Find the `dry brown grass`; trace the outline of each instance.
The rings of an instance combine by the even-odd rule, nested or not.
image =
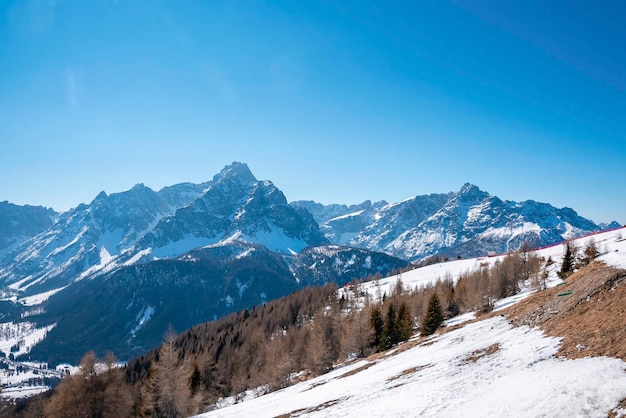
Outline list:
[[[578,358],[590,356],[607,356],[619,358],[626,361],[626,271],[609,267],[600,262],[595,262],[569,277],[566,284],[537,293],[504,311],[513,324],[518,325],[539,326],[550,336],[564,337],[559,354],[568,358]],[[558,296],[571,291],[570,295]]]
[[[618,405],[617,407],[610,411],[609,412],[607,416],[609,418],[616,418],[618,415],[616,411],[617,410],[621,408],[622,409],[626,410],[626,399],[623,399]]]
[[[364,365],[347,372],[338,377],[341,378],[339,379],[343,378],[356,374],[362,371],[366,370],[376,364],[376,362],[369,362]]]
[[[408,375],[413,374],[415,373],[433,366],[433,364],[426,364],[424,365],[418,366],[407,369],[403,371],[399,374],[391,377],[387,379],[387,382],[391,382],[401,378]]]
[[[483,349],[477,350],[473,352],[467,357],[462,361],[467,362],[475,362],[484,357],[491,355],[500,350],[500,346],[499,343],[495,343]]]
[[[289,413],[276,416],[275,418],[286,418],[297,417],[303,414],[308,414],[314,412],[318,412],[333,406],[338,403],[342,400],[347,398],[343,398],[341,399],[336,399],[325,402],[319,405],[313,407],[295,410]]]

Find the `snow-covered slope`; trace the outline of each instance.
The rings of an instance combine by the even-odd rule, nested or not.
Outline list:
[[[259,417],[291,416],[330,417],[363,416],[387,417],[410,416],[437,417],[505,417],[512,416],[535,417],[543,416],[558,417],[602,417],[626,396],[626,363],[618,359],[608,358],[590,358],[567,360],[555,357],[561,340],[543,334],[540,330],[526,327],[513,327],[502,316],[466,325],[457,330],[433,337],[405,351],[393,351],[378,360],[363,360],[337,369],[330,373],[285,389],[201,415],[201,417]]]

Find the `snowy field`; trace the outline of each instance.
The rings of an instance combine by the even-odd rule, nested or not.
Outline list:
[[[554,357],[560,343],[559,339],[546,336],[539,330],[526,327],[512,327],[502,316],[470,324],[442,335],[436,335],[419,345],[400,353],[390,353],[384,358],[372,363],[365,360],[337,369],[330,373],[273,393],[201,415],[203,417],[273,417],[283,414],[332,417],[365,416],[388,417],[569,417],[603,417],[622,399],[626,397],[626,363],[614,358],[589,358],[569,360]],[[349,373],[359,369],[363,370],[354,374]]]

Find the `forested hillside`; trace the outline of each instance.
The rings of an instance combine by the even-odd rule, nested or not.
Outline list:
[[[210,409],[220,398],[231,396],[237,397],[252,389],[257,394],[267,393],[332,370],[335,364],[351,359],[366,357],[378,351],[384,351],[409,338],[418,331],[425,335],[432,333],[441,325],[442,320],[464,312],[491,309],[491,301],[514,294],[522,286],[540,286],[541,272],[547,262],[529,251],[509,255],[493,267],[467,273],[455,280],[446,276],[433,285],[411,290],[405,289],[399,275],[393,290],[388,294],[370,295],[358,281],[339,290],[335,284],[303,289],[280,299],[232,314],[219,320],[198,325],[177,336],[172,332],[168,333],[161,348],[131,361],[122,369],[112,367],[114,357],[108,356],[101,367],[94,367],[95,357],[91,352],[84,357],[78,374],[65,379],[49,400],[45,398],[33,399],[22,412],[44,408],[50,416],[60,416],[64,404],[78,402],[89,411],[75,416],[94,416],[109,404],[116,404],[115,414],[138,416],[171,416],[168,411],[177,411],[183,416]],[[121,384],[132,397],[120,397],[117,389]]]

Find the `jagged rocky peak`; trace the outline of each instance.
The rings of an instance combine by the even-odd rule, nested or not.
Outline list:
[[[158,213],[167,209],[166,204],[156,192],[142,183],[138,183],[129,190],[108,195],[103,191],[94,199],[90,205],[96,220],[104,225],[114,219],[120,220],[116,226],[123,227],[125,223],[132,224],[136,224],[138,221],[137,217],[146,217],[150,219],[140,221],[142,229],[148,226],[145,222],[150,222]]]
[[[232,164],[228,165],[217,174],[214,176],[213,181],[215,183],[226,182],[233,182],[238,183],[244,185],[249,185],[255,183],[257,180],[250,170],[246,163],[234,162]]]
[[[102,202],[122,202],[127,203],[143,199],[147,197],[152,199],[156,198],[157,193],[153,190],[142,183],[137,183],[130,189],[125,191],[109,194],[102,190],[93,200],[89,206],[93,206]]]
[[[130,190],[132,192],[139,193],[152,192],[154,191],[150,188],[144,185],[144,183],[138,183],[134,185]]]
[[[459,196],[465,196],[479,198],[479,199],[484,198],[489,196],[489,193],[483,191],[477,186],[470,183],[465,183],[462,187],[458,193]]]
[[[92,203],[98,201],[106,200],[108,197],[107,193],[105,191],[101,191],[94,199],[92,202]]]

